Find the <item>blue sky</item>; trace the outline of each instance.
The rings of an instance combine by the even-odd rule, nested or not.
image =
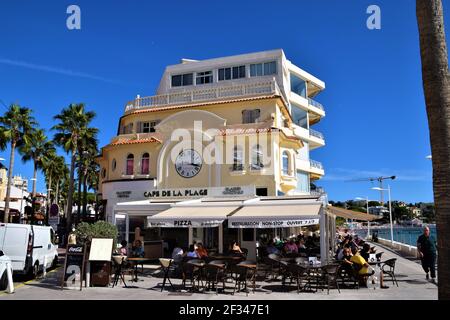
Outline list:
[[[330,200],[342,200],[362,196],[378,199],[379,193],[370,189],[371,182],[344,182],[349,179],[395,174],[397,179],[391,183],[393,198],[406,201],[432,201],[432,162],[424,158],[431,153],[421,79],[420,55],[414,1],[410,0],[294,1],[167,1],[34,1],[13,0],[0,2],[0,99],[8,106],[12,101],[31,108],[43,128],[50,129],[55,114],[72,102],[83,102],[98,114],[93,124],[100,129],[99,142],[104,146],[116,134],[118,118],[122,115],[125,103],[137,95],[153,95],[165,66],[179,62],[180,58],[204,59],[279,48],[283,48],[289,60],[326,82],[327,89],[315,98],[326,107],[326,117],[314,128],[325,134],[327,145],[312,152],[311,157],[325,164],[326,176],[317,183],[328,191]],[[81,7],[81,30],[67,30],[66,25],[66,9],[72,3]],[[381,30],[370,30],[366,28],[367,6],[377,4],[381,9]],[[32,165],[17,161],[13,172],[32,177]],[[42,175],[38,179],[38,191],[45,191]],[[0,154],[9,164],[9,150],[4,150]],[[450,21],[450,6],[445,13],[446,22]]]

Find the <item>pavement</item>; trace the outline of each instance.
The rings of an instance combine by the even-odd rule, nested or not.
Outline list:
[[[331,289],[328,295],[327,290],[312,292],[305,292],[297,293],[296,286],[292,285],[287,290],[282,287],[280,281],[274,282],[257,282],[256,293],[251,291],[248,295],[244,292],[237,292],[232,296],[234,284],[228,282],[226,292],[217,294],[213,291],[204,293],[195,293],[170,291],[170,285],[166,285],[165,291],[161,292],[162,279],[157,265],[144,265],[145,269],[144,275],[139,275],[138,282],[132,282],[130,276],[126,276],[127,288],[121,283],[114,287],[83,287],[81,291],[77,289],[61,289],[62,264],[57,269],[47,272],[47,277],[28,281],[15,276],[15,293],[11,294],[6,293],[0,293],[0,300],[159,300],[253,300],[371,300],[437,300],[438,296],[437,285],[425,280],[425,274],[418,262],[411,259],[402,257],[387,248],[374,244],[377,248],[377,252],[383,252],[382,260],[397,258],[396,269],[396,275],[399,286],[394,285],[391,281],[385,281],[389,289],[381,289],[379,285],[375,288],[362,288],[358,289],[342,288],[340,294],[337,289]],[[175,287],[181,289],[181,279],[170,279]],[[63,262],[62,256],[59,262]]]

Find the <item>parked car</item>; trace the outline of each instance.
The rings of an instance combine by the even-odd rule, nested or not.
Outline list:
[[[56,267],[58,261],[57,242],[57,237],[52,227],[23,224],[5,223],[0,223],[0,250],[11,259],[12,267],[14,273],[27,274],[31,276],[35,276],[45,268]],[[44,257],[46,257],[46,264],[44,267]]]
[[[4,254],[1,250],[0,252],[0,291],[6,290],[8,283],[7,272],[6,267],[6,263],[9,262],[10,264],[10,260],[8,256],[4,255]]]

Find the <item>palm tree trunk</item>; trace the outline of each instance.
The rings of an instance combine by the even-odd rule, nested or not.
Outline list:
[[[77,191],[77,221],[81,220],[80,219],[81,213],[81,187],[82,181],[81,183],[82,177],[82,173],[80,169],[81,169],[81,164],[79,164],[78,167],[78,172]]]
[[[59,190],[60,180],[58,180],[56,184],[55,198],[55,202],[59,207]]]
[[[84,172],[83,179],[83,208],[82,213],[83,211],[83,217],[87,218],[87,176],[87,172]]]
[[[9,213],[10,209],[9,207],[11,190],[12,178],[13,173],[14,161],[16,143],[14,140],[11,142],[10,163],[8,173],[8,177],[6,195],[5,201],[4,222],[7,223],[9,222]]]
[[[438,288],[438,297],[442,300],[450,300],[450,269],[447,264],[450,259],[450,205],[450,76],[448,68],[448,56],[445,36],[442,4],[441,0],[416,0],[416,12],[419,30],[422,67],[422,76],[430,135],[433,170],[433,184],[438,242],[438,269],[439,273]]]
[[[33,177],[32,196],[32,216],[31,220],[34,225],[35,219],[35,203],[36,195],[37,169],[37,162],[35,161],[33,161]]]
[[[76,151],[72,150],[71,159],[70,173],[69,188],[67,198],[66,219],[67,217],[67,230],[70,230],[72,223],[72,205],[73,199],[74,181],[75,161],[75,152]]]
[[[51,199],[51,195],[52,181],[52,177],[50,174],[48,178],[49,179],[47,191],[47,198],[46,215],[46,224],[48,225],[49,212],[51,204],[52,204]]]

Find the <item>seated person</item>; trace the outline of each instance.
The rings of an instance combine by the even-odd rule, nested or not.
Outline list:
[[[304,238],[300,239],[297,245],[298,249],[298,252],[306,252],[306,248],[307,250],[304,239],[302,239]]]
[[[128,255],[128,251],[127,244],[128,244],[126,240],[122,240],[121,243],[121,248],[119,250],[119,254],[122,255],[126,256]]]
[[[240,247],[238,243],[235,241],[234,240],[231,244],[231,250],[229,251],[233,252],[243,254],[243,252]]]
[[[363,247],[360,253],[361,256],[367,261],[369,261],[370,254],[372,253],[371,250],[370,244],[368,243],[364,243]]]
[[[144,249],[140,240],[136,240],[133,247],[132,248],[132,254],[131,252],[132,257],[144,257]]]
[[[342,249],[342,258],[340,259],[338,259],[342,261],[342,267],[348,274],[352,274],[354,269],[353,268],[353,263],[351,260],[352,257],[352,253],[350,247],[351,246],[347,246]]]
[[[199,243],[197,244],[197,248],[196,250],[197,254],[201,260],[202,259],[208,257],[208,253],[207,251],[202,244],[203,243]]]
[[[353,255],[350,260],[354,265],[358,271],[358,275],[360,276],[360,284],[362,285],[366,285],[367,278],[364,277],[371,275],[375,272],[374,271],[370,272],[369,271],[369,267],[370,267],[366,260],[361,256],[359,252],[356,248],[352,248],[351,250]]]
[[[266,250],[268,254],[275,254],[279,255],[280,254],[280,250],[276,248],[273,240],[270,240],[267,246]]]
[[[199,256],[196,250],[195,251],[195,247],[193,243],[192,245],[189,246],[189,248],[188,252],[186,256],[190,258],[197,258],[198,260]]]
[[[290,241],[285,244],[284,248],[285,252],[289,254],[290,253],[298,253],[298,248],[297,246],[292,239]]]
[[[173,250],[171,258],[173,259],[175,263],[181,262],[184,256],[184,250],[181,248],[176,246]]]

